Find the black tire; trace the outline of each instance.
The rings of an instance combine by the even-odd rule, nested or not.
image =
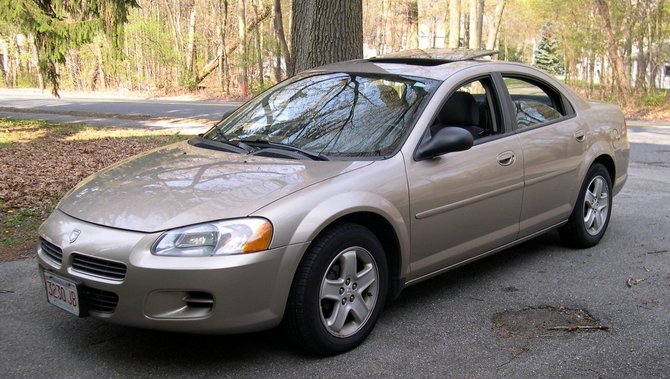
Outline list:
[[[293,281],[283,320],[283,328],[287,335],[297,346],[320,355],[331,355],[341,353],[357,346],[366,338],[373,328],[383,308],[387,293],[388,274],[387,261],[381,244],[375,235],[366,228],[355,224],[344,224],[326,231],[312,243],[302,260]],[[344,320],[340,329],[338,321]],[[356,258],[352,266],[352,257]],[[329,320],[335,321],[329,326]]]
[[[571,215],[567,224],[559,228],[559,233],[563,241],[571,247],[580,248],[586,248],[591,247],[599,243],[606,231],[610,220],[612,205],[612,182],[608,171],[602,164],[596,163],[590,167],[581,188],[576,202]],[[598,185],[602,186],[602,190],[597,189]],[[591,216],[600,218],[592,218]]]

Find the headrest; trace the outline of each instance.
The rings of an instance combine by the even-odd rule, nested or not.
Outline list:
[[[479,107],[474,97],[470,93],[458,91],[452,94],[440,111],[437,121],[442,124],[449,125],[474,126],[479,125]]]

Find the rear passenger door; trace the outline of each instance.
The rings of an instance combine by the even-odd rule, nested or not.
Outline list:
[[[516,74],[503,74],[503,79],[508,95],[508,106],[512,107],[516,116],[516,133],[519,137],[524,158],[524,191],[520,222],[520,237],[524,237],[551,227],[568,218],[572,210],[571,198],[573,198],[578,185],[577,170],[586,150],[586,130],[577,122],[573,108],[566,98],[554,87],[538,79]]]

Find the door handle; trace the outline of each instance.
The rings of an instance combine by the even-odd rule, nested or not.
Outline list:
[[[585,141],[586,134],[585,133],[583,130],[577,130],[574,134],[575,139],[580,143]]]
[[[514,163],[515,161],[515,154],[511,151],[506,151],[502,153],[501,153],[497,156],[497,160],[500,165],[504,166],[508,166]]]

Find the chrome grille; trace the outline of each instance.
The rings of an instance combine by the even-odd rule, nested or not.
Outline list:
[[[84,273],[103,278],[114,280],[122,280],[125,278],[126,270],[126,266],[122,263],[116,262],[79,254],[73,254],[72,265],[72,269]]]
[[[118,302],[118,295],[112,292],[87,287],[83,287],[81,291],[83,302],[87,310],[104,313],[112,313],[114,312]]]
[[[40,242],[40,246],[45,255],[58,264],[62,264],[63,253],[61,249],[57,246],[41,238]]]

